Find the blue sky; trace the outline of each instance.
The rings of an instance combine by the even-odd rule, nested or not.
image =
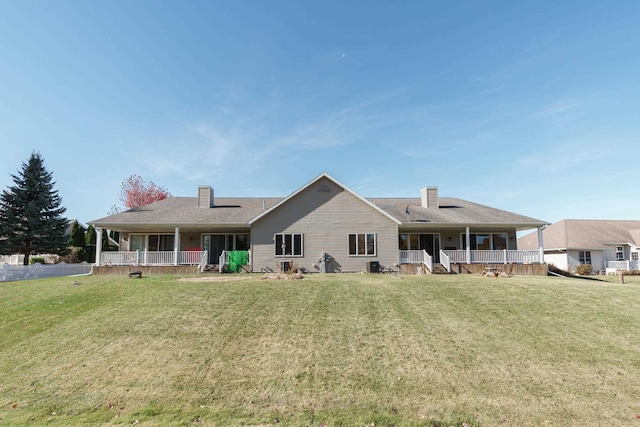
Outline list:
[[[458,197],[552,222],[565,218],[639,219],[640,205],[638,171],[640,148],[640,2],[564,1],[386,1],[0,1],[0,188],[4,189],[32,151],[39,151],[52,173],[69,217],[85,222],[103,217],[117,201],[122,180],[135,173],[168,189],[175,196],[195,196],[198,185],[212,185],[219,196],[285,196],[325,171],[364,197],[418,197],[423,186],[438,186],[441,196]]]

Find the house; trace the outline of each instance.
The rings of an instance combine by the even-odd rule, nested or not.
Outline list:
[[[640,234],[640,220],[601,220],[565,219],[544,228],[543,233],[544,261],[568,272],[573,272],[579,264],[590,264],[594,272],[604,271],[631,270],[639,270]],[[524,249],[537,247],[537,239],[534,233],[518,238],[518,247]]]
[[[249,271],[279,271],[294,267],[311,272],[356,272],[388,269],[428,273],[439,269],[450,272],[478,272],[491,265],[528,269],[546,273],[546,268],[542,263],[542,242],[535,248],[520,252],[516,246],[516,231],[538,228],[539,233],[545,222],[517,214],[455,198],[444,198],[439,196],[437,187],[425,187],[417,198],[365,198],[325,173],[283,198],[255,198],[215,197],[213,188],[206,186],[199,187],[197,197],[173,197],[91,222],[100,236],[104,229],[119,231],[121,249],[116,252],[99,252],[96,256],[97,272],[101,266],[136,265],[196,265],[201,269],[210,266],[220,268],[230,265],[238,252],[246,254],[243,268]]]

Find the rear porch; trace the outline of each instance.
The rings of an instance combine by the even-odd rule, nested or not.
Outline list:
[[[546,274],[546,269],[542,240],[542,228],[538,229],[539,247],[534,250],[518,250],[515,239],[517,228],[506,229],[502,228],[484,228],[459,227],[439,230],[434,232],[412,229],[401,230],[399,237],[398,266],[401,271],[419,273],[480,273],[490,271],[511,274]],[[545,267],[522,267],[535,265]]]

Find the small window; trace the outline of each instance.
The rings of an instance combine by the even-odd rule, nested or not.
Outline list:
[[[348,234],[349,248],[349,255],[354,256],[376,256],[376,233],[369,233],[355,234]]]
[[[634,261],[638,261],[639,259],[639,253],[637,252],[631,252],[631,260]]]
[[[591,252],[589,251],[579,251],[579,263],[582,264],[587,264],[591,265]]]
[[[617,248],[616,246],[616,260],[620,261],[623,260],[624,260],[624,251],[622,246],[618,246]]]
[[[274,239],[275,251],[275,256],[303,256],[303,234],[276,234]]]

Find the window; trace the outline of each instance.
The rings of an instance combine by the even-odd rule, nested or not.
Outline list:
[[[591,252],[589,251],[579,251],[579,263],[582,264],[591,264]]]
[[[280,256],[303,256],[303,234],[276,234],[274,242],[275,248],[275,255]]]
[[[634,261],[638,261],[639,259],[639,253],[637,252],[631,252],[631,260]]]
[[[138,234],[130,235],[130,240],[129,251],[142,251],[146,250],[151,251],[173,251],[174,247],[175,235],[171,234],[165,235],[152,234],[148,235]]]
[[[131,251],[144,250],[146,245],[146,236],[144,235],[130,235],[130,241],[129,250]]]
[[[175,237],[172,233],[172,235],[148,235],[148,251],[174,251],[174,241]]]
[[[616,249],[616,260],[621,261],[619,260],[624,260],[624,251],[622,246],[617,246]]]
[[[502,250],[507,249],[507,243],[508,237],[507,233],[498,233],[492,234],[488,233],[478,234],[470,233],[470,248],[473,250]],[[466,248],[466,235],[461,233],[461,248]]]
[[[240,251],[246,251],[250,249],[250,235],[248,234],[239,234],[235,235],[235,250]]]
[[[356,256],[376,256],[376,234],[372,233],[365,234],[348,234],[349,242],[349,255]]]

